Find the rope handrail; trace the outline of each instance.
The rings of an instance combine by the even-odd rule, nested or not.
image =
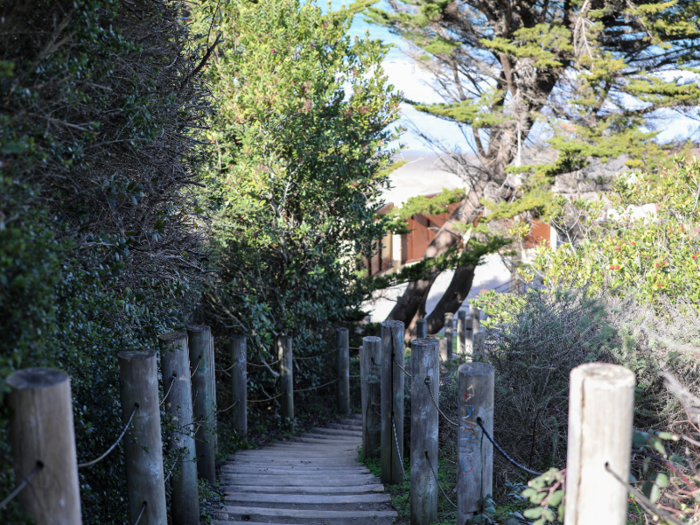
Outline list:
[[[490,435],[483,425],[481,418],[477,418],[477,423],[480,427],[487,438],[494,446],[510,463],[524,471],[534,475],[540,476],[542,473],[527,468],[520,464],[510,457]]]
[[[398,362],[395,357],[393,358],[395,363],[400,369],[404,374],[411,378],[412,378],[412,375],[405,370]]]
[[[270,363],[265,362],[262,364],[258,364],[248,361],[246,361],[247,365],[263,368],[265,367],[269,367],[278,363],[281,361],[281,358],[278,359]]]
[[[426,386],[430,395],[432,401],[438,411],[447,422],[452,425],[458,427],[459,425],[451,420],[440,408],[434,397],[431,388],[430,390],[430,385],[431,379],[429,375],[425,379],[424,383]]]
[[[88,467],[93,465],[97,463],[103,459],[112,452],[124,436],[131,423],[136,411],[139,407],[139,405],[135,404],[131,414],[125,426],[116,442],[110,446],[108,450],[103,454],[96,459],[85,463],[80,463],[76,466],[79,468]]]
[[[425,456],[428,463],[435,479],[436,483],[440,489],[443,495],[447,500],[454,508],[458,508],[456,504],[449,498],[439,482],[437,474],[433,467],[427,449],[425,452]]]
[[[200,360],[198,358],[197,364],[195,368],[191,373],[191,379],[194,376],[197,371],[200,364]]]
[[[266,399],[256,400],[247,400],[248,403],[255,403],[271,401],[282,396],[283,394],[281,393],[279,394]]]
[[[339,348],[335,348],[323,353],[313,356],[308,356],[300,357],[294,356],[294,359],[299,360],[308,360],[323,357],[339,350],[337,349]]]
[[[404,467],[403,463],[403,459],[401,456],[399,445],[396,428],[394,418],[392,413],[392,419],[391,417],[392,423],[393,431],[395,439],[395,444],[401,467],[403,475],[403,479],[406,480],[406,476]]]
[[[4,509],[6,505],[24,489],[28,485],[31,480],[37,473],[43,469],[44,465],[41,461],[37,461],[35,467],[29,475],[25,477],[15,489],[4,499],[0,503],[0,510]]]
[[[226,412],[234,407],[239,403],[240,399],[237,399],[232,405],[227,408],[223,410],[218,411],[219,413],[223,413]]]
[[[304,392],[319,389],[329,385],[338,381],[340,379],[338,378],[335,379],[322,385],[305,389],[295,390],[292,391],[295,393],[300,392]]]
[[[177,379],[175,375],[173,375],[171,381],[170,385],[167,392],[164,397],[160,404],[161,407],[164,404],[168,397],[176,380]]]
[[[142,508],[135,522],[134,521],[134,525],[138,525],[145,511],[147,504],[148,503],[144,501]]]

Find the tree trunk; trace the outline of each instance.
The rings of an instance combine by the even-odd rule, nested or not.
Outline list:
[[[466,223],[475,219],[478,211],[481,207],[478,197],[482,192],[472,190],[466,199],[461,202],[438,232],[424,254],[424,258],[432,258],[437,257],[445,253],[451,248],[458,245],[462,240],[462,233],[453,226],[458,223]],[[432,280],[428,279],[411,282],[402,297],[398,299],[396,305],[387,318],[387,320],[401,320],[407,328],[405,333],[411,333],[409,329],[413,325],[424,297],[429,291]],[[429,326],[428,333],[434,333]]]
[[[453,313],[457,311],[464,301],[471,289],[474,277],[475,267],[461,267],[456,270],[452,280],[446,291],[434,309],[426,319],[428,327],[428,334],[436,334],[444,325],[444,314],[448,312]]]

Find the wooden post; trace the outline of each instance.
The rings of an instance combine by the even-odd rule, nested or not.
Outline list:
[[[483,331],[473,334],[473,339],[472,360],[480,359],[485,357],[485,337],[486,333]]]
[[[411,344],[411,373],[413,377],[411,393],[411,444],[410,459],[411,475],[410,492],[411,510],[410,519],[411,525],[429,525],[438,519],[438,487],[432,471],[438,472],[438,411],[435,404],[438,400],[439,392],[439,341],[434,338],[414,339]]]
[[[481,331],[480,324],[481,317],[481,313],[479,309],[475,307],[471,307],[471,311],[472,323],[473,334],[479,333]]]
[[[460,358],[464,358],[466,354],[466,324],[467,312],[464,310],[459,310],[458,313],[457,334],[458,338],[458,355]]]
[[[171,418],[177,429],[169,434],[169,450],[178,450],[178,459],[173,471],[171,484],[172,488],[172,525],[189,525],[199,523],[199,507],[195,441],[193,437],[193,417],[192,394],[187,336],[186,332],[172,332],[160,336],[161,366],[165,399],[165,411]]]
[[[454,314],[448,312],[444,314],[444,326],[446,343],[447,351],[447,362],[451,362],[452,358],[453,350],[453,318]]]
[[[627,489],[606,470],[606,466],[625,482],[629,479],[632,436],[635,378],[633,372],[621,366],[601,363],[591,363],[578,366],[571,371],[570,382],[567,469],[567,489],[565,515],[565,525],[587,525],[591,524],[622,525],[627,524]]]
[[[247,362],[246,337],[241,335],[233,335],[231,338],[231,358],[233,366],[231,371],[232,387],[232,401],[236,404],[232,410],[233,429],[241,436],[247,436]]]
[[[423,318],[417,320],[416,327],[416,339],[425,338],[427,337],[427,320]]]
[[[381,483],[396,484],[403,481],[403,469],[402,460],[404,456],[403,422],[404,414],[404,374],[397,364],[404,367],[404,339],[405,329],[403,321],[389,320],[381,324],[382,353],[381,376],[381,413],[382,417],[381,432]]]
[[[294,419],[293,370],[292,336],[278,336],[276,340],[278,356],[280,360],[280,382],[282,395],[281,400],[281,413],[284,423],[289,426],[293,425]]]
[[[190,366],[192,372],[193,410],[194,422],[198,427],[195,436],[197,459],[197,468],[200,478],[206,479],[210,484],[214,484],[216,480],[215,459],[215,435],[216,431],[215,394],[213,382],[214,355],[210,327],[201,325],[188,326]]]
[[[336,331],[336,342],[338,354],[338,412],[344,416],[350,415],[350,389],[349,366],[349,336],[347,328],[338,328]]]
[[[465,336],[466,354],[473,356],[474,352],[473,331],[473,321],[471,317],[467,317],[465,321]]]
[[[494,367],[484,363],[465,363],[458,368],[459,380],[458,401],[460,426],[458,430],[458,463],[457,496],[458,502],[457,523],[463,523],[478,511],[482,511],[477,502],[487,495],[492,494],[493,466],[493,445],[484,435],[479,424],[479,420],[493,438],[494,386]]]
[[[156,355],[154,350],[141,350],[137,351],[122,351],[118,356],[121,391],[122,421],[126,425],[136,405],[137,408],[128,431],[124,439],[125,464],[130,522],[134,523],[144,509],[139,525],[158,525],[167,523],[167,514],[164,479],[160,416],[160,401],[159,397]]]
[[[362,396],[363,428],[363,452],[365,458],[379,458],[381,443],[381,365],[381,356],[382,346],[381,337],[363,337],[363,344],[361,348],[361,374]]]
[[[216,369],[215,365],[216,361],[216,356],[215,339],[212,333],[211,338],[211,352],[212,360],[211,358],[210,376],[212,395],[214,402],[213,427],[213,433],[212,438],[214,445],[214,458],[218,452],[218,435],[217,428],[218,418],[216,412],[218,408],[217,406],[216,383]]]
[[[71,393],[69,376],[63,371],[47,368],[30,368],[16,372],[6,379],[11,389],[9,404],[13,412],[10,430],[16,483],[20,482],[37,469],[29,484],[17,497],[23,509],[34,518],[36,525],[61,525],[82,524]]]

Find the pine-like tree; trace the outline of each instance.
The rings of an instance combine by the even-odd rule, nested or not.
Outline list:
[[[459,125],[474,155],[468,155],[435,141],[431,142],[442,154],[448,168],[464,178],[471,191],[436,237],[426,255],[436,256],[461,243],[460,236],[454,234],[454,223],[471,221],[482,212],[482,201],[489,188],[525,185],[507,197],[512,200],[521,197],[527,188],[583,166],[590,157],[608,158],[628,155],[627,165],[654,170],[662,150],[654,141],[658,119],[672,112],[696,111],[700,95],[696,78],[700,44],[700,4],[694,0],[648,1],[634,5],[630,0],[439,0],[391,0],[390,12],[372,8],[368,14],[374,22],[387,26],[408,41],[410,54],[417,64],[432,75],[435,90],[444,98],[444,104],[411,103],[419,110]],[[430,285],[428,280],[412,283],[389,317],[410,323]],[[520,166],[518,155],[522,144],[544,136],[559,155],[550,163]],[[472,285],[469,279],[451,283],[464,297]],[[430,325],[441,326],[439,318]],[[508,178],[509,172],[521,176]],[[464,271],[455,273],[458,280]]]

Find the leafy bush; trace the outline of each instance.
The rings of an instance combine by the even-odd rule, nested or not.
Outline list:
[[[394,135],[387,127],[397,116],[398,100],[380,66],[386,50],[379,42],[348,37],[353,12],[346,10],[325,14],[313,3],[294,0],[265,0],[254,3],[236,0],[223,4],[207,1],[195,9],[198,30],[209,35],[210,44],[221,41],[206,72],[219,103],[219,112],[209,120],[208,139],[213,146],[206,171],[207,188],[203,192],[212,208],[212,250],[221,273],[211,292],[205,295],[206,320],[222,334],[241,333],[248,337],[249,359],[258,364],[273,361],[273,340],[279,334],[291,334],[296,357],[323,354],[334,344],[333,328],[339,321],[360,316],[359,306],[367,291],[367,283],[358,278],[359,255],[371,253],[371,242],[383,235],[383,223],[374,221],[381,191],[389,182],[382,170],[388,165],[391,152],[384,147]],[[294,384],[299,388],[321,385],[327,378],[321,360],[297,361]],[[275,388],[275,375],[265,366],[251,369],[249,388],[252,399],[265,399]]]
[[[181,326],[204,274],[200,236],[196,229],[197,204],[188,188],[195,183],[196,129],[207,108],[207,94],[195,80],[201,54],[181,20],[181,3],[103,0],[56,1],[4,2],[0,19],[0,305],[0,376],[31,366],[50,366],[67,370],[72,381],[78,459],[83,462],[105,451],[122,429],[116,354],[121,350],[154,345],[156,333]],[[94,523],[125,523],[127,504],[122,450],[118,449],[99,464],[79,471],[83,512]],[[10,415],[5,407],[0,415],[0,493],[6,494],[15,485],[7,436]],[[23,523],[15,502],[0,514],[1,522]],[[4,401],[8,385],[0,382],[0,401]]]
[[[569,203],[560,198],[551,211],[559,230],[570,243],[557,249],[542,248],[534,265],[545,277],[545,282],[573,287],[588,285],[596,289],[606,286],[611,292],[624,295],[633,294],[643,302],[656,302],[658,298],[684,299],[695,305],[700,304],[700,282],[697,278],[700,253],[700,241],[697,234],[700,227],[700,209],[697,204],[700,193],[700,161],[677,159],[676,166],[657,175],[646,173],[624,174],[616,180],[611,198],[615,208],[614,212],[606,213],[603,203],[580,201]]]

